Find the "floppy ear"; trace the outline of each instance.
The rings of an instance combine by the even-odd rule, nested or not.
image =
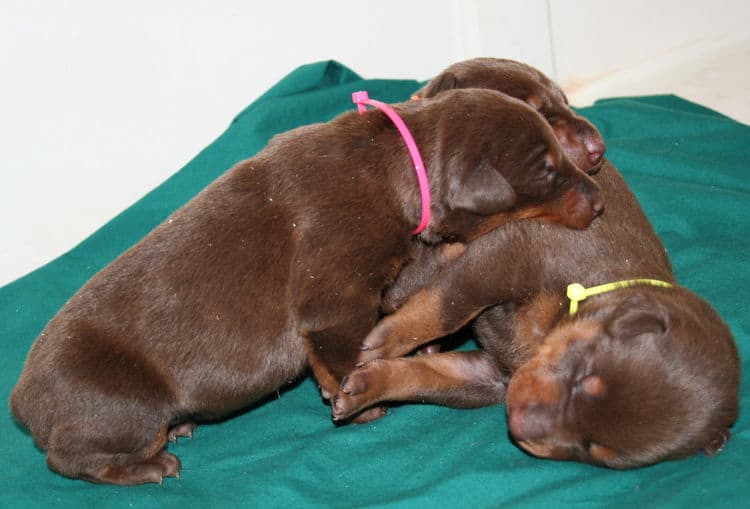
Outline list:
[[[432,97],[443,91],[458,88],[460,88],[458,79],[452,72],[444,72],[430,81],[427,86],[426,86],[415,94],[423,98],[427,98]]]
[[[508,210],[515,205],[517,197],[511,185],[486,159],[482,159],[476,167],[457,171],[450,177],[447,196],[447,205],[453,210],[462,210],[481,215],[491,215]]]
[[[666,332],[669,324],[668,315],[660,305],[646,295],[638,293],[628,298],[617,306],[610,321],[606,326],[606,330],[610,336],[620,338],[633,338],[645,334],[653,334],[660,335]]]

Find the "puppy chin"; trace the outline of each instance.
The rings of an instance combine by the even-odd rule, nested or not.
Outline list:
[[[570,448],[564,447],[548,441],[540,442],[536,442],[525,440],[515,440],[518,446],[530,454],[539,458],[557,460],[568,460],[579,459],[572,453]],[[583,461],[586,462],[585,458]]]
[[[529,441],[521,440],[517,440],[516,443],[524,450],[535,456],[542,458],[551,458],[553,455],[554,448],[550,445],[542,443],[537,443]]]

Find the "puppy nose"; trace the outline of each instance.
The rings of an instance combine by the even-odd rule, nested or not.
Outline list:
[[[517,440],[532,441],[541,439],[549,435],[552,430],[554,423],[554,416],[552,410],[545,405],[541,405],[536,403],[529,403],[520,407],[508,408],[508,425],[511,435]]]
[[[588,160],[593,164],[598,164],[601,160],[603,156],[603,151],[589,151],[588,156]]]
[[[593,165],[598,164],[601,160],[606,150],[606,145],[602,139],[597,136],[586,141],[585,145],[588,153],[588,159]]]
[[[591,209],[591,220],[592,220],[600,215],[604,209],[605,203],[603,195],[598,188],[584,185],[580,185],[581,192],[585,197]]]

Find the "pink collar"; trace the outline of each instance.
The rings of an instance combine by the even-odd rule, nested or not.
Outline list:
[[[431,199],[428,179],[426,173],[419,150],[407,126],[393,108],[383,102],[369,99],[369,94],[365,91],[360,91],[352,94],[352,99],[354,103],[358,105],[358,112],[363,115],[366,110],[366,104],[373,106],[383,111],[394,124],[400,133],[407,147],[413,162],[419,183],[422,204],[421,221],[418,227],[414,230],[413,234],[418,234],[424,230],[428,226],[430,219],[430,207]]]

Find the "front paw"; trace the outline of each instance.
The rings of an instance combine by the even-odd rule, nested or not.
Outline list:
[[[350,422],[357,424],[364,424],[372,422],[384,416],[388,413],[387,407],[383,406],[376,406],[367,409],[358,414],[351,418]]]
[[[393,352],[388,340],[389,330],[386,318],[379,323],[366,337],[363,341],[360,347],[357,366],[361,367],[366,364],[375,360],[391,358],[398,356]]]
[[[177,437],[193,438],[193,433],[197,425],[195,422],[187,421],[170,428],[168,431],[167,438],[169,442],[177,443]]]
[[[380,374],[376,361],[352,372],[352,373],[343,379],[340,387],[332,402],[332,413],[334,421],[342,421],[378,402],[378,388],[383,385],[379,382]],[[382,416],[385,412],[380,410],[378,415],[373,414],[373,418],[361,422],[366,422]]]

